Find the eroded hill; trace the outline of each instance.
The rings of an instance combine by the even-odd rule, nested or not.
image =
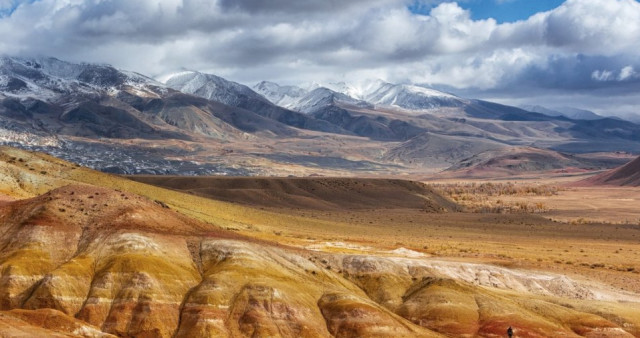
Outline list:
[[[48,156],[3,148],[1,154],[2,194],[8,196],[0,205],[0,335],[28,334],[54,336],[168,336],[326,337],[381,336],[388,337],[501,336],[510,324],[519,336],[636,336],[640,334],[640,312],[634,296],[553,273],[541,273],[477,263],[464,263],[431,257],[406,249],[387,253],[375,251],[356,253],[345,250],[329,251],[283,245],[263,236],[264,229],[278,223],[294,223],[301,219],[275,213],[161,189],[79,168]],[[310,228],[321,224],[307,218]]]

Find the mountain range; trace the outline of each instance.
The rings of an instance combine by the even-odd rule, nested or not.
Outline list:
[[[475,99],[469,99],[416,85],[371,81],[355,86],[346,83],[312,84],[304,87],[284,86],[265,81],[250,87],[213,75],[192,71],[182,71],[165,75],[155,79],[130,71],[119,70],[108,65],[70,63],[52,58],[28,58],[0,57],[0,142],[46,152],[105,171],[120,173],[142,173],[262,175],[303,175],[316,174],[331,175],[409,173],[425,173],[460,167],[461,163],[473,163],[468,159],[501,150],[536,148],[553,152],[578,153],[615,151],[640,152],[640,126],[627,121],[584,113],[555,115],[534,107],[528,110]],[[588,169],[603,169],[621,164],[583,160],[581,156],[571,165]],[[541,166],[521,165],[524,172]]]

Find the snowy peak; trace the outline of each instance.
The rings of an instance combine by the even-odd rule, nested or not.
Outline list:
[[[325,107],[337,104],[343,104],[361,107],[371,107],[372,105],[367,102],[363,101],[325,87],[319,87],[310,91],[291,105],[291,109],[306,113],[313,113]]]
[[[370,86],[364,98],[367,101],[377,105],[386,106],[397,107],[410,110],[416,110],[431,109],[443,107],[455,107],[462,106],[464,103],[462,99],[454,95],[428,88],[414,85],[400,84],[395,84],[384,82],[380,82],[376,85]]]
[[[273,103],[263,96],[244,85],[210,74],[206,74],[193,71],[185,71],[162,77],[167,86],[185,93],[202,97],[206,99],[223,103],[227,105],[243,109],[275,121],[298,128],[320,131],[344,133],[345,131],[325,121],[321,121],[296,111],[284,108]],[[278,89],[272,85],[265,84],[264,88]]]
[[[136,73],[121,71],[107,65],[85,64],[75,64],[52,58],[21,58],[2,56],[0,60],[0,89],[5,95],[19,98],[24,97],[30,97],[47,100],[55,98],[64,93],[94,93],[98,91],[116,89],[126,85],[140,88],[148,85],[163,86],[151,79]]]
[[[335,92],[340,93],[352,98],[362,100],[364,99],[363,95],[364,93],[362,87],[357,86],[345,83],[346,82],[339,82],[335,83],[329,83],[323,86],[324,87],[329,89]]]
[[[262,81],[254,86],[253,89],[271,102],[282,107],[289,108],[293,108],[298,101],[301,98],[309,92],[302,88],[294,86],[281,86],[276,83],[267,81]]]
[[[342,82],[322,83],[312,82],[303,88],[292,86],[281,86],[275,83],[264,81],[256,85],[254,89],[275,104],[288,108],[304,112],[309,112],[320,106],[332,103],[339,102],[362,106],[374,106],[372,105],[401,108],[408,110],[421,110],[445,107],[458,107],[464,105],[465,101],[457,96],[422,86],[403,84],[394,84],[377,79],[369,80],[353,84]]]
[[[254,86],[255,90],[273,103],[286,108],[305,113],[311,113],[330,105],[338,103],[354,105],[363,107],[372,105],[364,101],[359,100],[345,93],[352,92],[356,89],[343,83],[333,83],[325,85],[315,82],[307,85],[303,88],[295,86],[281,86],[275,83],[266,81],[262,81]]]
[[[194,71],[183,71],[163,76],[157,79],[169,87],[182,92],[195,95],[234,106],[238,106],[240,102],[249,97],[253,100],[268,102],[267,100],[246,86],[223,78],[212,74],[207,74]]]

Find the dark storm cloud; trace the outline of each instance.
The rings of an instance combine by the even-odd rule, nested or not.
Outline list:
[[[600,56],[592,56],[579,54],[570,56],[550,56],[543,65],[533,65],[526,68],[515,78],[510,81],[513,83],[506,83],[503,87],[507,88],[515,85],[555,90],[572,91],[578,90],[583,91],[591,91],[599,89],[632,90],[639,90],[640,76],[636,73],[636,69],[640,70],[640,60],[627,56],[616,56],[612,57]]]

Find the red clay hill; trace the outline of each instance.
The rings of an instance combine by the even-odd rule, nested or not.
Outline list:
[[[620,167],[603,173],[586,179],[579,182],[582,185],[600,185],[623,186],[636,187],[640,186],[640,156],[634,160]]]

